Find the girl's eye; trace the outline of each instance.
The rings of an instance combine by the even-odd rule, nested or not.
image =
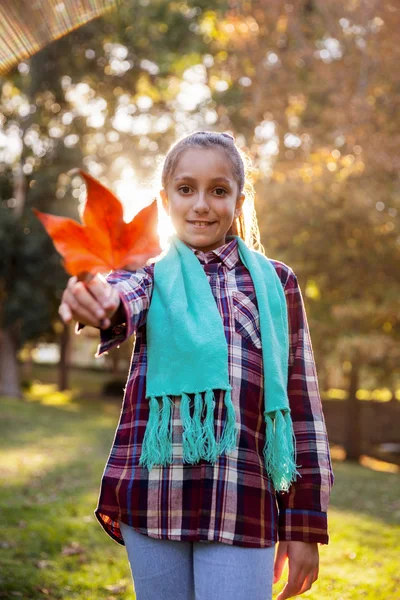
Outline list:
[[[224,188],[218,187],[219,188],[215,188],[214,192],[216,192],[216,195],[220,197],[223,197],[227,192]],[[185,195],[187,195],[188,192],[189,194],[191,190],[190,186],[186,185],[184,185],[180,187],[179,190],[181,192]]]
[[[179,191],[183,191],[184,195],[186,193],[182,190],[189,190],[190,192],[190,187],[186,185],[182,186],[179,189]]]

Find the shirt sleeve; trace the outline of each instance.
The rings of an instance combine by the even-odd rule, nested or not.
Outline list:
[[[118,270],[113,271],[107,276],[106,280],[118,290],[120,297],[125,318],[122,323],[116,325],[105,330],[100,329],[100,340],[95,357],[98,357],[112,348],[120,345],[128,339],[131,335],[136,333],[139,327],[145,322],[150,304],[153,287],[153,271],[154,267],[150,265],[134,271]],[[77,322],[76,334],[85,326]]]
[[[289,358],[288,395],[297,449],[296,463],[300,474],[287,492],[277,492],[277,499],[279,510],[279,540],[292,540],[328,544],[329,538],[328,534],[327,513],[331,489],[334,481],[327,433],[320,395],[311,338],[302,294],[295,274],[290,270],[289,276],[284,288],[288,307],[289,333]]]

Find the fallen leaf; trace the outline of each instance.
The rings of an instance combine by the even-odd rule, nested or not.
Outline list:
[[[47,568],[50,564],[51,563],[47,560],[40,560],[36,563],[36,567],[39,569],[43,569]]]
[[[61,554],[66,556],[73,555],[82,554],[86,551],[85,550],[78,542],[73,541],[68,545],[63,547],[62,550]]]
[[[89,523],[94,522],[94,517],[91,515],[86,515],[82,517],[82,519],[85,523]]]
[[[119,594],[125,591],[127,586],[126,583],[119,583],[121,584],[108,585],[104,586],[105,589],[110,592]]]
[[[123,219],[123,207],[117,197],[107,188],[87,173],[79,171],[87,186],[87,199],[82,217],[82,224],[69,218],[52,215],[32,209],[51,237],[57,251],[63,256],[65,270],[72,275],[91,274],[124,268],[135,269],[144,266],[149,259],[155,257],[161,253],[157,231],[158,213],[156,200],[142,210],[127,224]]]

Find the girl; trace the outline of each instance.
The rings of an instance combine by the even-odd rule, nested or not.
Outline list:
[[[266,600],[272,598],[272,584],[279,580],[287,558],[289,567],[288,581],[277,600],[284,600],[309,590],[318,576],[318,543],[328,544],[327,509],[333,476],[309,330],[300,287],[292,269],[280,261],[267,258],[262,252],[251,184],[246,179],[246,165],[231,135],[198,131],[180,140],[169,152],[163,165],[161,198],[175,228],[168,251],[161,259],[134,271],[119,270],[85,284],[72,277],[64,293],[59,312],[65,323],[74,320],[102,329],[98,356],[135,334],[136,338],[119,424],[102,479],[100,494],[95,514],[105,531],[117,542],[126,547],[138,600],[189,599]]]

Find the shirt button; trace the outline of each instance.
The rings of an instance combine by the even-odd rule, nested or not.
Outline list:
[[[125,326],[126,325],[118,325],[114,327],[113,331],[115,335],[121,335],[123,332],[124,334]]]

